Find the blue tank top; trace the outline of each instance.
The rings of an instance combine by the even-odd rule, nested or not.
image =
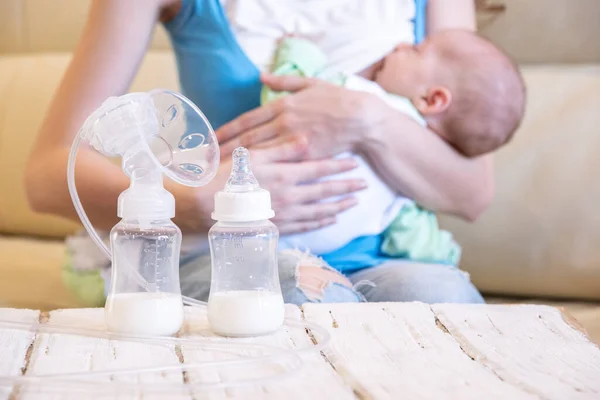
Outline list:
[[[177,63],[182,92],[189,98],[204,112],[211,124],[215,129],[243,113],[259,106],[259,98],[261,87],[259,79],[259,71],[246,55],[239,45],[231,29],[219,0],[183,0],[181,9],[176,17],[165,25],[171,39]]]
[[[182,0],[182,6],[177,16],[172,20],[164,24],[170,36],[176,58],[182,92],[203,111],[212,125],[216,129],[243,113],[259,106],[261,85],[259,78],[259,71],[239,45],[229,24],[220,0]],[[381,241],[380,237],[363,237],[332,253],[323,255],[324,259],[334,267],[345,272],[349,272],[379,264],[387,259],[378,251]],[[416,8],[416,16],[414,20],[415,37],[417,42],[421,41],[425,32],[425,23],[426,0],[415,0]]]

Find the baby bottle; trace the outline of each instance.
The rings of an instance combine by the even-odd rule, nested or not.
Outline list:
[[[113,252],[113,263],[110,290],[105,308],[106,323],[108,330],[114,332],[147,335],[172,335],[180,329],[184,316],[179,279],[179,257],[182,235],[181,231],[171,220],[175,213],[175,202],[173,196],[162,187],[162,172],[151,169],[147,170],[137,168],[133,173],[131,186],[119,196],[118,215],[122,220],[111,230],[110,241]]]
[[[213,219],[219,221],[209,230],[209,239],[212,262],[212,272],[210,294],[208,304],[208,318],[213,331],[219,335],[237,337],[264,335],[275,331],[282,325],[285,312],[278,274],[277,255],[278,231],[275,225],[268,220],[275,215],[271,207],[270,192],[261,188],[250,170],[248,149],[238,147],[233,153],[233,162],[231,175],[224,189],[216,194]]]

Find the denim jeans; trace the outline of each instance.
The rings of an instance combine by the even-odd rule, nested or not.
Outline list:
[[[468,274],[455,267],[443,265],[419,263],[403,260],[393,260],[377,266],[364,269],[346,276],[330,267],[319,258],[297,250],[285,250],[278,255],[280,283],[285,302],[299,305],[308,302],[353,302],[420,301],[426,303],[484,303],[482,296],[470,281]],[[201,255],[182,260],[180,275],[182,291],[184,295],[206,301],[209,296],[211,268],[209,255]]]

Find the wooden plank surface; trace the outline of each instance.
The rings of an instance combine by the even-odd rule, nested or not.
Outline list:
[[[192,390],[190,385],[202,383],[236,382],[274,376],[298,364],[293,357],[277,363],[265,360],[233,367],[187,368],[183,371],[170,371],[100,376],[95,378],[109,387],[111,381],[150,384],[174,384],[185,389],[166,397],[180,399],[383,399],[413,398],[418,399],[448,398],[453,399],[600,399],[600,349],[563,319],[563,315],[555,308],[539,306],[426,305],[419,303],[371,303],[367,304],[308,304],[299,309],[291,305],[286,309],[288,319],[315,321],[331,333],[332,341],[327,351],[302,356],[303,367],[296,375],[280,381],[272,380],[261,385],[221,388],[210,391]],[[274,350],[263,345],[292,349],[306,348],[319,339],[303,328],[287,327],[273,335],[256,338],[238,339],[217,338],[211,333],[203,309],[186,309],[186,326],[179,335],[186,339],[201,336],[222,349],[206,349],[188,342],[178,345],[160,346],[89,337],[0,329],[0,375],[33,375],[155,366],[189,365],[203,361],[214,361],[269,354]],[[58,310],[45,315],[34,311],[0,309],[0,320],[16,320],[103,329],[103,309]],[[30,387],[17,385],[0,392],[0,399],[23,400],[38,399],[99,398],[114,397],[99,389],[85,394],[79,393],[39,392]],[[143,390],[124,393],[120,399],[165,398],[164,394],[151,393]],[[255,348],[233,348],[238,343],[255,344]]]
[[[346,384],[331,366],[318,352],[302,357],[304,365],[296,375],[280,383],[275,383],[245,388],[234,388],[216,391],[207,394],[201,398],[214,399],[234,398],[245,399],[318,399],[323,398],[344,400],[356,398],[352,391],[352,387]],[[232,382],[274,376],[277,372],[289,370],[289,368],[281,368],[271,362],[254,363],[251,368],[224,368],[219,371],[191,371],[187,373],[188,382],[212,382],[217,381]],[[313,346],[311,338],[302,327],[290,327],[279,330],[276,334],[262,337],[253,338],[235,339],[234,342],[252,344],[273,345],[286,349],[307,349]],[[222,342],[222,338],[218,338],[210,332],[210,328],[206,318],[198,313],[188,313],[186,331],[191,332],[196,332],[195,337],[203,337],[209,340]],[[216,360],[230,358],[225,353],[210,353],[188,348],[183,344],[182,352],[185,362],[192,360]],[[302,319],[301,311],[298,307],[287,305],[286,310],[286,318],[298,321]],[[251,352],[242,352],[241,354],[256,355]]]
[[[95,371],[167,365],[175,365],[179,363],[173,347],[151,346],[145,344],[112,340],[83,336],[41,333],[36,336],[35,345],[29,355],[27,373],[29,375],[55,374],[90,371]],[[62,326],[83,327],[91,329],[104,329],[104,309],[66,309],[50,312],[43,322]],[[125,375],[112,375],[100,376],[94,379],[106,382],[116,381],[135,382],[182,382],[182,376],[180,372]],[[40,393],[38,388],[21,387],[15,399],[70,399],[114,397],[112,393],[91,393],[83,398],[80,392],[70,394],[49,392]],[[122,398],[132,398],[131,392]]]
[[[0,328],[0,376],[13,376],[26,372],[28,366],[26,360],[29,360],[29,356],[36,338],[36,334],[28,331]],[[31,310],[0,309],[0,319],[6,319],[21,322],[32,323],[39,321],[40,312]],[[15,389],[13,386],[7,387],[0,386],[0,400],[9,399]]]
[[[430,307],[420,303],[375,303],[356,306],[341,304],[328,308],[307,304],[304,311],[307,318],[329,327],[333,341],[327,356],[338,372],[354,385],[355,390],[365,398],[387,399],[402,393],[406,398],[413,399],[455,398],[460,399],[522,399],[535,398],[524,391],[504,382],[493,373],[465,355],[454,339],[436,325],[436,318]]]
[[[509,306],[491,306],[471,305],[458,308],[452,305],[436,305],[432,307],[440,321],[450,333],[466,354],[494,372],[501,380],[546,399],[600,399],[600,349],[591,343],[585,335],[568,324],[559,310],[553,307],[525,305]]]

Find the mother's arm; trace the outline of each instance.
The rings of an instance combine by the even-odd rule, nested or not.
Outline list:
[[[357,144],[358,149],[364,153],[383,179],[396,189],[425,207],[436,211],[455,215],[470,221],[475,220],[487,207],[493,198],[494,188],[492,160],[491,156],[472,159],[462,156],[436,135],[378,99],[372,98],[371,102],[382,102],[377,108],[378,112],[365,133],[365,139]]]
[[[445,155],[450,164],[455,166],[451,171],[457,172],[452,179],[437,183],[442,185],[439,190],[448,197],[444,202],[448,207],[448,211],[469,220],[475,220],[492,200],[494,195],[493,160],[492,154],[473,160],[456,159],[456,155]],[[427,33],[431,34],[446,29],[459,29],[476,30],[476,0],[455,0],[451,2],[444,0],[428,0],[426,21]],[[446,185],[456,185],[455,179],[463,179],[454,189]],[[470,196],[474,197],[464,199],[463,196]],[[443,151],[440,150],[441,159]],[[443,207],[438,211],[444,211]]]
[[[451,1],[445,0],[428,0],[426,20],[427,33],[431,34],[444,29],[463,29],[476,30],[475,0],[455,0]]]
[[[475,220],[491,201],[493,194],[493,182],[491,158],[469,159],[459,154],[432,132],[416,123],[374,95],[350,90],[311,79],[298,77],[263,75],[263,82],[274,90],[296,92],[291,95],[251,111],[220,128],[217,132],[224,153],[228,153],[237,146],[255,146],[276,148],[304,136],[308,141],[307,159],[322,159],[347,151],[363,152],[380,175],[390,186],[424,206],[435,211],[452,214],[467,220]]]
[[[475,159],[467,159],[456,152],[436,136],[399,113],[388,110],[386,117],[368,132],[369,139],[361,144],[371,163],[390,184],[424,206],[440,212],[444,212],[456,215],[468,220],[475,220],[492,201],[494,193],[493,166],[493,155],[488,155]],[[431,34],[444,29],[476,29],[475,0],[428,0],[427,13],[427,33]],[[381,109],[386,110],[382,104]]]

